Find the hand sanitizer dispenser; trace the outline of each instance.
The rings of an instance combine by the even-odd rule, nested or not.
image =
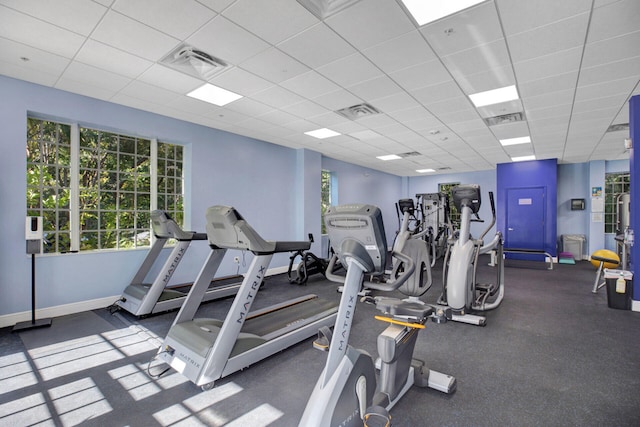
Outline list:
[[[42,252],[43,232],[43,216],[27,216],[25,226],[26,252],[28,254],[38,254]]]

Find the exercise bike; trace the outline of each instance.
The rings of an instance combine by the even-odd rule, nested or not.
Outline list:
[[[317,382],[298,426],[372,426],[382,420],[382,425],[390,425],[390,410],[413,384],[423,387],[430,387],[446,393],[455,391],[456,381],[453,377],[428,369],[423,362],[412,358],[419,330],[425,328],[425,323],[434,309],[416,299],[402,300],[391,298],[376,298],[376,306],[383,314],[375,318],[390,325],[378,337],[378,350],[380,357],[375,363],[367,352],[351,347],[348,343],[359,291],[366,274],[383,275],[388,254],[385,233],[380,209],[371,205],[344,205],[330,208],[325,215],[325,223],[336,254],[332,257],[327,272],[327,279],[345,284],[325,366]],[[415,264],[409,255],[394,250],[390,253],[395,266],[391,277],[385,282],[370,282],[366,284],[369,288],[384,291],[399,290],[411,296],[411,284],[409,280],[415,271]],[[347,268],[346,277],[333,275],[331,267],[338,259]],[[376,368],[380,372],[377,379]]]
[[[309,277],[313,275],[318,274],[325,276],[325,272],[329,263],[329,259],[321,258],[317,256],[310,251],[306,250],[298,250],[291,255],[287,272],[287,278],[291,284],[304,285],[307,283]],[[312,234],[309,234],[309,241],[313,243],[313,238]],[[294,267],[295,263],[299,257],[300,260],[295,268]]]
[[[486,326],[486,316],[475,313],[496,309],[504,298],[504,262],[502,233],[498,231],[494,237],[488,244],[484,245],[483,239],[496,222],[496,214],[493,193],[489,192],[490,202],[493,218],[491,224],[484,230],[479,239],[473,239],[470,233],[470,222],[475,221],[483,222],[478,215],[481,204],[480,188],[477,184],[457,185],[452,190],[453,203],[461,214],[459,235],[457,240],[451,240],[445,255],[443,270],[443,291],[437,303],[451,309],[451,320],[482,326]],[[478,256],[495,250],[496,268],[496,283],[490,284],[481,284],[476,282]]]

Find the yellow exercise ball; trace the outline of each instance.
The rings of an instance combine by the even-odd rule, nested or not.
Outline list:
[[[615,263],[609,262],[604,262],[603,267],[611,269],[615,268],[619,265],[620,259],[618,255],[614,252],[610,250],[604,249],[599,249],[592,253],[590,261],[595,268],[599,267],[601,261],[593,259],[594,257],[598,257],[616,261]]]

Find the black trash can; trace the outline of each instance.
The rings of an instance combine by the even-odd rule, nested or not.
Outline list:
[[[632,302],[633,282],[633,273],[628,271],[612,269],[605,269],[605,277],[607,292],[608,307],[616,309],[630,310]],[[620,278],[624,278],[624,283],[618,282]]]

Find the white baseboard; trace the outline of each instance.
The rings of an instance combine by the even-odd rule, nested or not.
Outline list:
[[[66,315],[108,307],[121,297],[121,295],[117,295],[91,300],[78,302],[39,309],[36,310],[36,319],[53,318]],[[30,310],[25,312],[13,313],[5,315],[0,315],[0,328],[12,326],[19,322],[30,321],[32,314]],[[288,266],[283,266],[268,269],[266,276],[276,275],[288,272]]]
[[[61,316],[107,307],[115,302],[121,295],[116,295],[92,300],[73,303],[39,309],[36,310],[36,319],[53,318]],[[14,313],[0,316],[0,328],[14,325],[19,322],[30,321],[32,314],[30,310],[24,312]]]

